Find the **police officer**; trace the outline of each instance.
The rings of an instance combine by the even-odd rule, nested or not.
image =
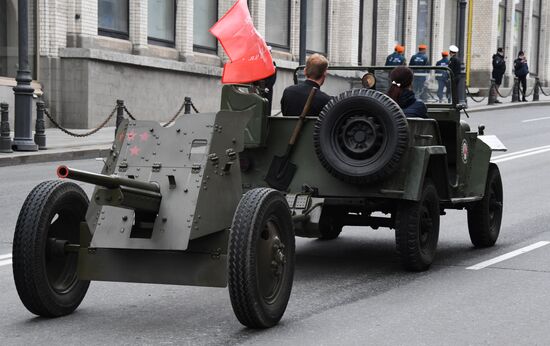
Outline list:
[[[450,55],[449,68],[452,72],[453,73],[454,81],[452,87],[458,91],[459,84],[460,80],[461,66],[461,61],[459,60],[457,55],[459,51],[458,47],[452,44],[449,48]],[[459,99],[455,99],[455,103],[458,103]],[[458,95],[458,92],[455,92],[454,95]]]
[[[306,62],[305,72],[306,80],[296,85],[288,87],[284,90],[281,102],[281,108],[283,116],[299,116],[305,105],[310,92],[313,87],[320,89],[324,83],[326,78],[329,62],[323,55],[315,53],[310,56]],[[312,116],[318,116],[325,105],[330,101],[331,97],[319,89],[314,96],[311,108],[307,115]]]
[[[404,56],[405,47],[401,46],[399,44],[395,46],[394,53],[390,54],[387,58],[386,61],[385,66],[399,66],[406,65],[406,60]]]
[[[427,101],[427,95],[426,91],[424,87],[426,80],[426,72],[422,71],[416,70],[414,75],[413,86],[414,93],[419,96],[423,101]],[[428,66],[430,63],[428,57],[426,53],[428,47],[422,43],[418,48],[418,53],[412,56],[410,60],[409,66]]]
[[[527,78],[529,71],[527,60],[523,51],[519,51],[518,57],[514,62],[514,72],[520,83],[523,91],[522,94],[522,101],[527,102],[526,96],[527,82]]]
[[[437,95],[441,104],[444,100],[444,91],[446,88],[446,99],[448,99],[449,92],[448,81],[449,77],[448,72],[438,70],[436,73],[436,79],[438,82],[438,88]],[[436,62],[436,66],[447,67],[449,64],[449,57],[448,59],[449,53],[445,50],[442,54],[442,59]]]

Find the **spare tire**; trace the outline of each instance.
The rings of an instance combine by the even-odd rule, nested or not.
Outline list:
[[[323,166],[334,176],[343,181],[355,184],[368,184],[387,178],[396,170],[408,144],[409,136],[408,126],[405,115],[401,109],[391,98],[375,90],[355,89],[343,93],[333,99],[325,106],[316,122],[314,132],[314,144],[316,153]]]

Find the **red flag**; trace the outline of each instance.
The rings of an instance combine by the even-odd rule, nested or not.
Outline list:
[[[220,42],[224,50],[231,61],[225,64],[222,79],[222,83],[248,83],[266,78],[274,74],[275,70],[270,52],[264,40],[254,27],[248,8],[246,0],[238,0],[223,17],[209,30]]]

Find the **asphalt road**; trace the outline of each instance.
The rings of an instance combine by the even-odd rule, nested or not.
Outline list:
[[[550,345],[550,244],[479,270],[470,270],[466,268],[542,241],[550,241],[550,107],[534,107],[523,110],[519,109],[473,114],[469,121],[473,129],[483,122],[488,134],[497,134],[508,147],[510,153],[520,153],[498,159],[504,182],[505,210],[501,235],[496,247],[476,251],[469,241],[465,212],[449,212],[442,220],[438,254],[431,271],[417,274],[402,272],[395,255],[393,232],[382,229],[376,231],[365,228],[346,228],[339,239],[329,242],[298,239],[297,246],[295,284],[286,314],[278,326],[269,330],[253,331],[243,328],[234,317],[226,289],[93,282],[80,308],[70,316],[52,320],[34,317],[21,305],[14,287],[10,265],[3,265],[0,257],[0,343],[4,345],[57,344],[73,345],[136,344],[209,344],[340,345],[344,344],[399,345]],[[40,181],[54,178],[56,163],[0,168],[0,256],[11,253],[11,238],[19,209],[27,193]],[[101,163],[92,160],[71,162],[76,168],[98,171]]]

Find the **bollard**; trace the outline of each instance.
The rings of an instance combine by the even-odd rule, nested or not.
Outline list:
[[[497,91],[495,81],[494,79],[491,79],[491,83],[489,91],[488,100],[488,105],[493,105],[496,103],[497,97]]]
[[[37,112],[35,128],[34,141],[37,145],[39,150],[46,150],[46,143],[45,124],[44,115],[45,105],[43,101],[37,101],[36,104],[37,108]]]
[[[1,103],[0,106],[1,117],[0,120],[0,152],[5,153],[13,153],[12,146],[13,143],[10,136],[10,130],[8,112],[9,107],[7,103]]]
[[[184,100],[184,114],[190,114],[191,112],[191,106],[192,102],[190,97],[185,97]]]
[[[537,76],[535,79],[535,84],[533,94],[533,101],[539,101],[540,99],[540,93],[539,95],[540,87],[540,80]]]
[[[515,77],[514,80],[513,88],[512,93],[512,102],[519,102],[520,98],[519,92],[519,81],[517,77]]]
[[[124,101],[122,100],[118,100],[116,101],[117,105],[116,126],[115,131],[115,137],[116,139],[116,134],[118,131],[120,123],[124,120]]]

